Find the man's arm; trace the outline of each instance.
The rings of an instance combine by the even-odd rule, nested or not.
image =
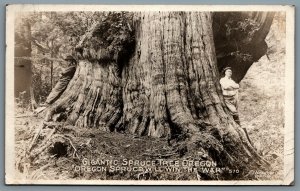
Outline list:
[[[233,88],[230,83],[227,82],[229,81],[223,78],[220,80],[220,83],[223,90],[233,90]]]
[[[221,86],[223,90],[232,90],[239,89],[239,84],[236,83],[232,80],[221,79],[220,82]]]
[[[241,86],[233,81],[232,86],[233,89],[239,89],[240,87]]]
[[[233,84],[232,82],[232,88],[235,89],[239,89],[239,84],[235,83],[232,79]]]
[[[76,71],[76,67],[74,66],[73,66],[66,68],[61,74],[61,76],[66,76],[73,75],[75,72]]]

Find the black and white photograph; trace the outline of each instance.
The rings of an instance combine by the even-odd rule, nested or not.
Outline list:
[[[129,185],[294,185],[294,7],[285,5],[141,5],[7,5],[6,11],[5,132],[5,158],[6,184],[36,184]]]

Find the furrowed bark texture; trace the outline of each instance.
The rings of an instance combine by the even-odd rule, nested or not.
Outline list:
[[[121,92],[121,81],[117,74],[117,65],[114,63],[104,63],[106,64],[93,63],[87,60],[81,60],[74,76],[67,88],[61,96],[49,109],[48,115],[52,116],[54,113],[65,112],[67,116],[67,122],[78,127],[96,127],[108,131],[112,129],[120,119],[122,111]]]
[[[175,133],[180,131],[189,132],[197,132],[207,123],[215,126],[219,124],[221,120],[226,119],[227,115],[224,110],[224,105],[221,100],[219,78],[217,73],[213,39],[212,38],[211,17],[209,13],[186,13],[178,12],[172,13],[164,12],[160,13],[154,12],[137,15],[141,19],[136,22],[136,47],[134,55],[127,66],[123,70],[122,78],[124,86],[123,93],[124,108],[123,117],[123,122],[128,128],[130,132],[142,135],[147,135],[157,137],[169,136],[171,132]]]
[[[221,92],[218,73],[216,63],[210,13],[155,12],[148,12],[137,15],[136,28],[136,48],[132,58],[123,70],[122,76],[124,109],[122,121],[126,129],[131,133],[156,137],[168,137],[178,134],[188,134],[188,151],[198,151],[200,147],[205,149],[214,160],[227,165],[231,164],[242,166],[247,163],[253,158],[260,158],[248,141],[244,132],[234,121],[227,111]]]

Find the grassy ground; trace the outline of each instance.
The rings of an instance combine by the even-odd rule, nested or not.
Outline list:
[[[262,58],[259,63],[256,63],[256,66],[252,67],[246,77],[241,83],[241,88],[239,98],[239,110],[242,126],[246,128],[253,143],[261,155],[272,164],[273,172],[270,172],[275,176],[264,177],[262,178],[280,179],[283,172],[282,166],[283,167],[284,125],[284,84],[282,84],[283,78],[282,70],[283,62],[282,64],[283,56],[278,60],[274,60],[268,61],[267,58]],[[276,69],[277,67],[281,69]]]

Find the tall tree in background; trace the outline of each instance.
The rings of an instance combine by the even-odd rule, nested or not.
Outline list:
[[[59,71],[63,65],[63,59],[67,54],[71,54],[75,51],[75,47],[80,38],[91,25],[103,13],[99,12],[42,12],[30,13],[21,13],[17,16],[15,26],[16,26],[15,35],[15,69],[16,73],[15,78],[15,97],[19,97],[20,91],[26,102],[28,102],[30,95],[28,86],[31,86],[31,95],[35,94],[38,102],[43,102],[51,90],[52,85],[57,81]]]
[[[28,18],[23,15],[18,15],[15,21],[15,27],[16,25],[15,34],[15,47],[14,51],[15,59],[15,64],[14,68],[15,72],[15,80],[14,84],[15,88],[15,97],[23,97],[23,103],[31,103],[31,107],[36,107],[36,103],[34,98],[32,84],[32,72],[31,51],[31,24]]]
[[[237,57],[247,58],[240,61],[238,65],[230,65],[234,67],[239,67],[246,63],[248,68],[265,53],[258,55],[253,48],[260,48],[259,43],[263,43],[272,22],[273,14],[259,13],[258,18],[264,17],[265,19],[255,19],[256,15],[247,14],[238,19],[248,18],[256,24],[245,30],[252,33],[241,38],[243,41],[235,42],[236,47],[229,50],[226,49],[232,45],[232,39],[220,40],[216,37],[222,30],[227,22],[219,21],[219,28],[213,28],[213,18],[211,12],[146,12],[130,14],[113,12],[108,14],[93,26],[81,39],[77,47],[77,56],[80,61],[75,75],[62,95],[49,109],[48,118],[58,112],[64,112],[68,123],[81,127],[93,127],[108,131],[117,130],[123,130],[140,136],[145,135],[155,137],[166,137],[184,141],[183,151],[195,154],[200,150],[206,152],[211,159],[222,165],[249,168],[249,163],[259,165],[264,162],[248,141],[244,132],[235,122],[226,108],[219,83],[219,71],[223,66],[218,67],[216,54],[221,58],[231,53]],[[238,78],[242,79],[247,70],[245,70]],[[226,46],[221,47],[219,43],[226,42]],[[242,55],[241,50],[236,48],[243,48]],[[230,38],[230,34],[224,35]]]

